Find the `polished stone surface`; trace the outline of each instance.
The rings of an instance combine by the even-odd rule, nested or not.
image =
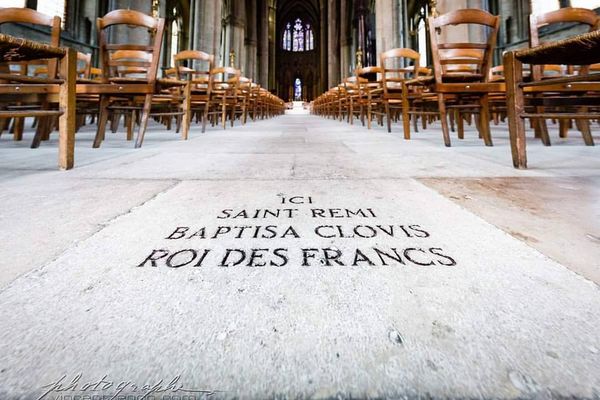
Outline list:
[[[407,143],[396,126],[393,133],[302,115],[290,115],[224,131],[213,127],[203,136],[196,127],[187,143],[153,125],[143,148],[137,151],[119,135],[111,135],[100,150],[91,149],[91,129],[78,134],[75,170],[57,172],[55,139],[34,151],[4,135],[0,140],[0,197],[3,202],[0,291],[0,398],[26,398],[67,393],[47,385],[64,377],[63,388],[81,373],[75,392],[103,378],[114,385],[100,393],[113,396],[120,381],[131,382],[122,393],[134,393],[133,386],[175,379],[186,388],[213,390],[222,398],[307,397],[411,397],[532,398],[555,396],[595,397],[600,393],[600,303],[598,268],[600,148],[585,147],[574,133],[547,149],[531,139],[528,172],[512,169],[505,126],[494,127],[495,147],[484,147],[472,130],[451,148],[443,148],[437,127],[418,133]]]

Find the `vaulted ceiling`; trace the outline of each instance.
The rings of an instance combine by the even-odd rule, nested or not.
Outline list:
[[[323,0],[277,0],[277,21],[279,26],[297,17],[302,17],[311,21],[314,27],[319,24],[320,16],[320,2]]]

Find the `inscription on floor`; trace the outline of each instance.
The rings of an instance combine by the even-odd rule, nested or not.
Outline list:
[[[372,205],[356,208],[345,208],[330,204],[313,195],[289,197],[279,194],[277,198],[277,209],[257,203],[256,208],[224,208],[207,220],[184,226],[172,227],[166,231],[164,239],[183,248],[166,247],[153,249],[136,267],[198,268],[203,267],[284,267],[291,263],[305,267],[324,266],[388,266],[453,267],[457,266],[456,258],[437,244],[429,228],[416,223],[393,219],[385,220],[378,218],[376,207]],[[332,239],[350,243],[344,251],[335,246],[323,246],[322,241]],[[235,242],[237,247],[227,247],[220,251],[215,251],[212,245],[224,239]],[[370,246],[365,239],[385,239],[389,244],[380,246]],[[252,240],[262,239],[269,242],[270,247],[252,246]],[[308,246],[299,246],[296,241],[304,238],[314,242]],[[309,226],[297,226],[296,221],[301,219],[310,222]],[[428,239],[417,242],[413,239]]]

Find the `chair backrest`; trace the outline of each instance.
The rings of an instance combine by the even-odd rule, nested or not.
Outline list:
[[[600,29],[600,17],[593,10],[581,8],[566,7],[558,10],[536,15],[530,15],[530,47],[535,47],[541,45],[540,34],[541,28],[549,25],[561,23],[576,23],[589,26],[589,32]],[[538,81],[544,75],[548,68],[541,65],[536,65],[533,69],[533,78]]]
[[[134,10],[114,10],[97,20],[101,63],[104,82],[108,82],[111,78],[135,75],[139,75],[149,83],[154,83],[156,80],[164,31],[164,18],[156,18]],[[136,28],[147,28],[149,32],[149,40],[147,44],[133,43],[108,43],[109,36],[108,27],[118,26],[129,29]],[[122,35],[110,35],[114,36],[124,36]]]
[[[11,23],[23,23],[48,27],[50,28],[50,39],[49,44],[56,47],[60,47],[61,22],[61,18],[58,16],[49,16],[28,8],[0,8],[0,24]],[[47,69],[48,75],[51,78],[56,77],[58,62],[55,58],[44,63]],[[21,68],[24,73],[27,73],[27,67],[24,63]],[[42,65],[38,62],[33,62],[32,64],[37,66]]]
[[[490,67],[489,76],[489,81],[492,82],[497,81],[501,81],[505,79],[504,72],[504,67],[503,65],[499,65],[491,68]]]
[[[79,52],[77,54],[78,67],[77,65],[77,75],[81,78],[89,79],[91,77],[92,59],[92,54]]]
[[[214,55],[209,54],[201,51],[189,50],[185,50],[174,55],[174,69],[177,79],[190,80],[194,89],[207,89],[210,79],[210,72],[214,67]]]
[[[241,71],[232,67],[220,67],[214,68],[210,71],[210,78],[209,91],[220,91],[224,92],[229,96],[237,96],[241,77]]]
[[[111,53],[110,65],[111,69],[111,77],[132,78],[136,78],[145,79],[149,68],[151,68],[153,58],[152,54],[146,51],[136,50],[117,50]]]
[[[500,21],[499,17],[478,9],[461,9],[436,17],[429,17],[428,22],[435,79],[436,83],[453,82],[487,82],[491,65],[493,52],[495,48]],[[475,25],[484,27],[483,31],[487,37],[484,42],[449,42],[441,43],[440,38],[443,28],[457,25]]]
[[[383,88],[385,94],[392,90],[401,90],[403,81],[420,76],[420,54],[414,50],[407,48],[397,48],[386,51],[380,55],[380,62],[382,70],[381,76]]]
[[[383,70],[381,67],[377,66],[367,66],[369,67],[364,67],[356,70],[355,75],[360,77],[364,77],[366,75],[371,75],[382,74]]]

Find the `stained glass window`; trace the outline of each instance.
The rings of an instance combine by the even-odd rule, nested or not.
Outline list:
[[[295,82],[294,83],[294,98],[297,102],[298,101],[302,100],[302,84],[300,78],[296,78]]]
[[[292,27],[292,23],[288,23],[285,28],[282,35],[282,49],[288,51],[300,52],[314,50],[314,34],[310,23],[304,24],[300,18],[296,18]]]
[[[285,30],[283,34],[282,43],[282,47],[284,50],[291,51],[292,47],[291,46],[291,25],[292,24],[288,23]]]
[[[304,31],[303,27],[302,22],[299,18],[295,22],[293,36],[293,46],[292,51],[296,52],[300,51],[304,51]]]
[[[306,50],[314,50],[314,37],[312,29],[310,24],[306,24]]]

